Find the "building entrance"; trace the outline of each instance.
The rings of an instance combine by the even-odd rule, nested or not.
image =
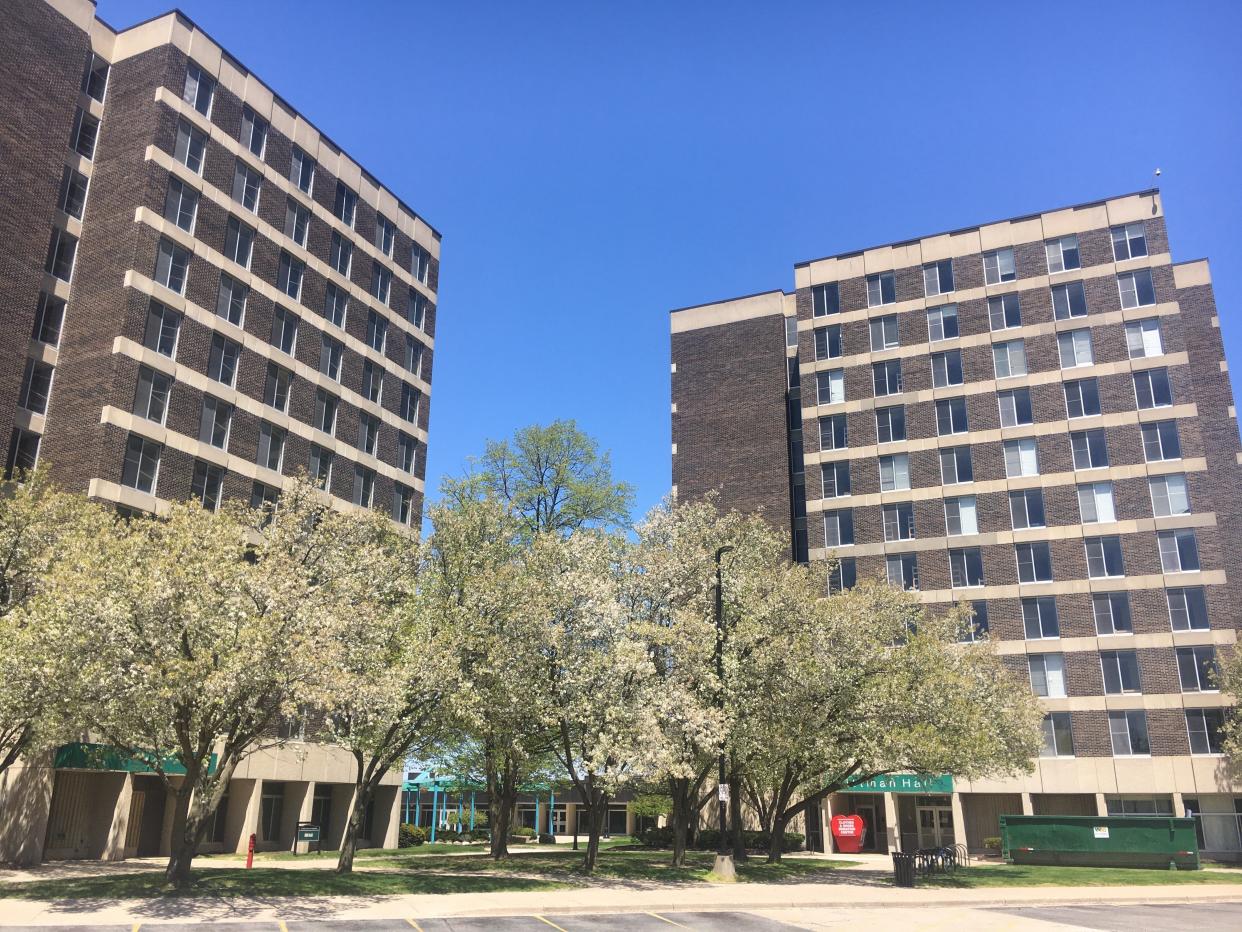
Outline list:
[[[930,848],[954,845],[954,830],[951,806],[925,806],[921,805],[916,808],[918,829],[918,848]]]

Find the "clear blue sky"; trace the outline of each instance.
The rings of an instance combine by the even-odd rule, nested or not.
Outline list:
[[[1242,175],[1242,4],[1194,2],[956,3],[707,2],[377,2],[181,0],[186,13],[444,233],[428,477],[429,491],[491,439],[533,422],[572,417],[612,451],[617,474],[638,486],[638,513],[658,501],[670,484],[668,309],[791,285],[794,261],[1143,189],[1159,166],[1174,260],[1210,257],[1229,358],[1242,373]],[[118,28],[166,10],[168,0],[99,0],[99,15]]]

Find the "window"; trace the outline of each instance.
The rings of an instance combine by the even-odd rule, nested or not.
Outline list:
[[[1145,233],[1145,227],[1142,221],[1121,226],[1113,227],[1111,230],[1114,258],[1117,262],[1148,255]]]
[[[1043,747],[1040,753],[1040,757],[1075,757],[1072,729],[1071,716],[1069,712],[1054,712],[1045,715],[1042,722]]]
[[[196,459],[192,476],[191,489],[191,498],[210,511],[214,511],[218,509],[221,499],[224,470],[220,467]]]
[[[366,341],[369,347],[382,354],[385,348],[388,323],[380,314],[373,310],[368,310]]]
[[[868,275],[866,279],[868,300],[868,307],[878,306],[895,302],[895,278],[892,272]]]
[[[416,423],[418,418],[421,395],[419,391],[407,383],[402,383],[402,396],[400,404],[399,414],[403,419],[412,423]]]
[[[879,456],[880,486],[882,492],[910,489],[909,456],[905,453]]]
[[[374,456],[376,453],[379,428],[379,419],[367,413],[359,413],[359,428],[357,444],[357,449],[366,454]]]
[[[1113,487],[1111,482],[1084,483],[1076,488],[1082,523],[1110,523],[1116,520],[1113,493]]]
[[[885,541],[902,540],[910,540],[915,538],[915,532],[913,506],[909,501],[904,503],[887,504],[882,506],[882,521]]]
[[[92,53],[88,60],[81,87],[82,92],[98,102],[103,102],[106,90],[110,68],[107,62]]]
[[[230,216],[227,222],[224,253],[225,257],[231,260],[244,268],[249,268],[253,252],[253,248],[256,232],[253,228],[242,222],[236,217]]]
[[[1170,382],[1167,368],[1156,368],[1133,373],[1134,386],[1137,404],[1140,410],[1171,406],[1173,402]]]
[[[849,508],[844,510],[828,511],[824,513],[825,547],[831,547],[847,546],[854,544],[853,512]]]
[[[844,449],[848,446],[847,427],[847,419],[845,414],[839,414],[819,418],[820,450],[831,450]]]
[[[1186,477],[1180,473],[1156,477],[1150,477],[1149,484],[1154,516],[1159,517],[1189,514],[1191,510],[1188,495]]]
[[[205,74],[201,67],[193,61],[188,61],[183,94],[183,100],[192,105],[203,116],[210,116],[216,81],[213,78]]]
[[[1219,692],[1218,682],[1219,670],[1217,665],[1215,648],[1209,644],[1200,646],[1182,647],[1176,648],[1176,654],[1181,688],[1182,692]]]
[[[87,160],[92,160],[94,155],[97,142],[99,127],[99,121],[79,108],[76,113],[73,135],[72,147],[75,152]]]
[[[232,189],[232,197],[246,209],[256,213],[261,189],[261,178],[257,171],[238,160],[235,165],[235,170]]]
[[[46,414],[55,369],[51,365],[32,359],[27,359],[19,399],[20,406],[37,414]]]
[[[310,212],[305,206],[292,198],[287,198],[286,214],[284,228],[284,234],[302,247],[306,246],[309,226]]]
[[[870,344],[872,352],[899,347],[898,319],[897,315],[888,315],[871,319],[869,323],[870,329]],[[839,325],[836,329],[839,335]],[[838,355],[840,354],[838,343]]]
[[[388,306],[391,287],[391,272],[377,261],[373,261],[372,277],[370,291],[372,295],[383,304]]]
[[[429,251],[416,243],[411,246],[411,273],[416,280],[424,284],[428,283],[431,258]],[[836,285],[832,286],[835,295]],[[822,288],[830,286],[818,286]]]
[[[918,589],[919,582],[918,578],[917,557],[913,554],[903,554],[901,555],[889,555],[886,559],[886,567],[887,579],[890,585],[899,586],[905,590]]]
[[[269,126],[268,122],[247,105],[243,105],[240,140],[245,147],[254,155],[261,159],[264,155]]]
[[[955,349],[932,354],[931,361],[933,386],[937,388],[963,384],[963,373],[960,350]]]
[[[1141,710],[1133,711],[1109,711],[1109,724],[1112,752],[1114,756],[1133,756],[1150,754],[1146,716],[1145,712]]]
[[[277,472],[281,472],[287,436],[287,430],[265,421],[260,424],[259,437],[256,456],[257,465]]]
[[[1063,655],[1058,653],[1034,654],[1028,656],[1031,683],[1035,696],[1049,698],[1063,698],[1067,696],[1064,669]]]
[[[35,468],[37,464],[41,435],[36,433],[15,427],[11,435],[8,460],[6,464],[5,475],[5,480],[11,480]]]
[[[1119,651],[1101,651],[1100,655],[1104,682],[1104,690],[1107,695],[1141,692],[1140,672],[1137,652],[1133,650],[1123,650]]]
[[[332,436],[335,430],[337,413],[340,399],[321,388],[316,391],[315,411],[313,425],[317,429]]]
[[[939,400],[935,402],[938,435],[943,436],[968,432],[966,400],[963,396]]]
[[[1156,534],[1162,569],[1164,573],[1194,572],[1200,570],[1200,565],[1196,534],[1193,529],[1178,529],[1180,530],[1160,531]]]
[[[1088,311],[1083,284],[1079,281],[1053,286],[1051,290],[1052,294],[1055,320],[1061,320],[1068,319],[1087,315]]]
[[[988,298],[989,323],[992,332],[1021,327],[1021,312],[1019,295],[1012,293]]]
[[[1058,335],[1058,345],[1060,366],[1064,369],[1093,365],[1094,361],[1091,331],[1085,328],[1077,330],[1062,332]]]
[[[268,362],[264,394],[264,403],[279,411],[288,413],[290,391],[292,380],[292,373],[274,363]]]
[[[984,279],[986,284],[994,284],[1016,280],[1016,272],[1014,250],[1008,247],[983,254]]]
[[[973,613],[971,621],[959,635],[959,642],[972,642],[983,639],[987,635],[989,627],[987,601],[981,600],[974,600],[969,603]]]
[[[924,265],[923,270],[925,295],[929,297],[953,291],[954,289],[952,259],[946,259]]]
[[[132,433],[128,437],[122,473],[122,485],[149,494],[154,494],[156,485],[161,453],[161,445]]]
[[[274,347],[287,354],[294,356],[299,319],[294,313],[280,306],[276,306],[274,310],[271,343]]]
[[[282,250],[280,257],[277,282],[277,286],[282,292],[296,300],[300,300],[301,288],[305,270],[304,264],[298,260],[294,259],[290,254]]]
[[[1223,754],[1224,711],[1218,709],[1189,709],[1185,711],[1188,735],[1192,754]]]
[[[1133,631],[1128,594],[1124,592],[1096,593],[1092,596],[1093,615],[1097,634],[1103,635],[1133,634]]]
[[[1070,434],[1072,456],[1074,470],[1080,470],[1103,468],[1107,468],[1109,464],[1106,436],[1103,428],[1084,431],[1078,431]]]
[[[844,401],[844,371],[839,370],[823,371],[816,373],[816,402],[821,405],[826,404],[839,403]]]
[[[325,287],[324,317],[338,327],[344,328],[349,298],[345,290],[330,282],[326,282]]]
[[[47,273],[59,279],[67,282],[71,280],[78,242],[74,236],[59,228],[53,228],[45,268]]]
[[[338,180],[334,199],[333,214],[351,228],[354,226],[356,210],[357,195],[341,181]]]
[[[1055,597],[1051,596],[1021,599],[1021,607],[1025,638],[1029,640],[1055,639],[1060,637],[1059,620]]]
[[[333,269],[348,279],[350,272],[353,247],[351,243],[342,236],[340,232],[334,230],[331,235],[330,258],[330,264]]]
[[[361,392],[366,400],[376,404],[380,403],[383,382],[382,371],[372,360],[364,360],[363,365]]]
[[[1046,517],[1042,489],[1028,489],[1009,493],[1009,499],[1012,528],[1017,530],[1046,527]]]
[[[929,341],[934,342],[959,337],[959,325],[957,304],[948,304],[927,310]]]
[[[1143,358],[1163,355],[1163,348],[1158,318],[1150,318],[1139,321],[1126,322],[1125,330],[1129,358]]]
[[[202,174],[206,135],[183,119],[178,121],[176,137],[174,147],[174,157],[196,174]]]
[[[171,358],[175,358],[181,320],[181,314],[168,307],[153,300],[149,303],[147,319],[144,334],[143,344],[146,348]]]
[[[321,349],[319,365],[319,372],[336,381],[340,382],[343,353],[343,344],[327,335],[321,334]]]
[[[279,500],[280,490],[257,481],[253,483],[250,507],[256,509],[274,510]],[[224,810],[218,809],[217,814]],[[222,837],[215,840],[223,840]],[[227,803],[222,802],[222,806]]]
[[[849,462],[844,460],[821,464],[822,497],[826,499],[846,496],[850,495],[850,475]]]
[[[406,313],[407,320],[418,329],[425,330],[426,316],[430,303],[422,294],[411,289],[409,302]]]
[[[947,485],[968,483],[973,481],[973,471],[969,445],[940,449],[940,461],[942,480],[942,484]]]
[[[1002,427],[1010,427],[1033,424],[1033,411],[1030,392],[1029,388],[1025,387],[998,392],[1000,415],[1000,422]]]
[[[1200,588],[1170,588],[1165,592],[1169,609],[1171,627],[1173,631],[1208,630],[1210,626],[1204,590]]]
[[[392,499],[392,520],[404,525],[412,525],[414,513],[413,502],[413,489],[396,482]]]
[[[890,360],[873,364],[873,379],[874,393],[876,397],[898,394],[902,391],[901,360]]]
[[[293,148],[289,180],[294,183],[297,188],[310,196],[312,192],[316,163],[305,151],[295,145]]]
[[[1036,439],[1032,438],[1024,438],[1016,440],[1006,440],[1003,445],[1003,451],[1007,478],[1012,478],[1039,475],[1039,470]]]
[[[58,345],[61,334],[65,307],[65,301],[41,291],[39,298],[32,335],[34,339],[54,347]]]
[[[164,423],[167,411],[169,396],[173,380],[170,376],[142,365],[139,369],[133,409],[133,413],[137,416],[160,424]]]
[[[1027,369],[1024,341],[1019,339],[995,344],[992,346],[995,375],[997,379],[1026,375]]]
[[[1075,233],[1045,242],[1048,270],[1050,274],[1081,268],[1081,263],[1078,239]]]
[[[1146,462],[1175,460],[1181,458],[1180,443],[1176,422],[1172,420],[1141,424],[1141,430]]]
[[[877,441],[883,443],[902,441],[906,439],[905,408],[901,405],[876,409]]]
[[[984,585],[984,579],[980,547],[949,550],[951,577],[951,584],[953,588],[975,587]]]
[[[1015,547],[1020,583],[1048,582],[1052,580],[1052,570],[1049,544],[1045,542],[1016,543]]]
[[[1117,276],[1122,308],[1128,309],[1140,306],[1154,305],[1156,302],[1151,272],[1148,268],[1131,272],[1123,273]]]
[[[235,384],[241,349],[240,344],[228,339],[221,334],[217,333],[212,335],[207,373],[209,377],[221,383],[231,387]]]
[[[414,474],[416,470],[417,450],[417,441],[410,435],[399,431],[397,439],[397,467],[407,473]]]
[[[1120,577],[1125,575],[1123,556],[1119,536],[1105,536],[1103,537],[1087,537],[1084,541],[1089,578],[1099,578]]]
[[[68,215],[78,219],[82,219],[88,187],[88,180],[85,175],[67,166],[65,166],[62,177],[60,197],[58,202],[60,209]]]
[[[423,344],[410,334],[405,334],[405,350],[403,364],[406,370],[416,376],[420,376],[424,349]]]
[[[373,501],[375,478],[375,472],[360,465],[355,465],[354,472],[354,481],[352,499],[353,504],[368,508],[372,506]]]
[[[332,452],[312,442],[310,451],[309,470],[310,476],[315,483],[322,488],[329,488],[331,483],[331,474],[334,457]]]
[[[976,500],[974,496],[963,496],[956,498],[945,498],[944,503],[947,535],[952,536],[972,535],[978,533]]]
[[[1064,382],[1063,386],[1067,415],[1071,419],[1099,415],[1101,411],[1097,379],[1092,378]]]
[[[856,584],[856,559],[849,557],[842,557],[835,560],[828,576],[828,591],[831,593],[853,588]]]
[[[392,256],[395,240],[395,227],[393,223],[381,214],[376,217],[375,244],[384,255]]]
[[[242,326],[249,290],[247,286],[225,273],[221,273],[216,312],[218,316],[237,326]]]
[[[200,421],[200,426],[198,438],[200,442],[223,449],[227,448],[233,410],[233,405],[211,396],[204,396]]]

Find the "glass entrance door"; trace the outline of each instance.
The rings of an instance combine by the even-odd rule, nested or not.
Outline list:
[[[917,808],[918,830],[918,844],[920,848],[931,848],[954,845],[954,830],[951,806],[921,806]]]

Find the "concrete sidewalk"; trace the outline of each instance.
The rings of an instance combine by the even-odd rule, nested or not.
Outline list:
[[[697,887],[675,886],[641,889],[625,887],[572,889],[549,891],[389,896],[291,897],[168,898],[106,901],[68,900],[52,903],[7,898],[0,909],[0,925],[144,925],[176,922],[265,921],[274,922],[313,919],[419,919],[432,917],[584,914],[598,913],[865,908],[1010,907],[1027,906],[1159,904],[1242,902],[1242,884],[1236,886],[1051,887],[905,890],[844,882],[829,884],[713,885]]]

